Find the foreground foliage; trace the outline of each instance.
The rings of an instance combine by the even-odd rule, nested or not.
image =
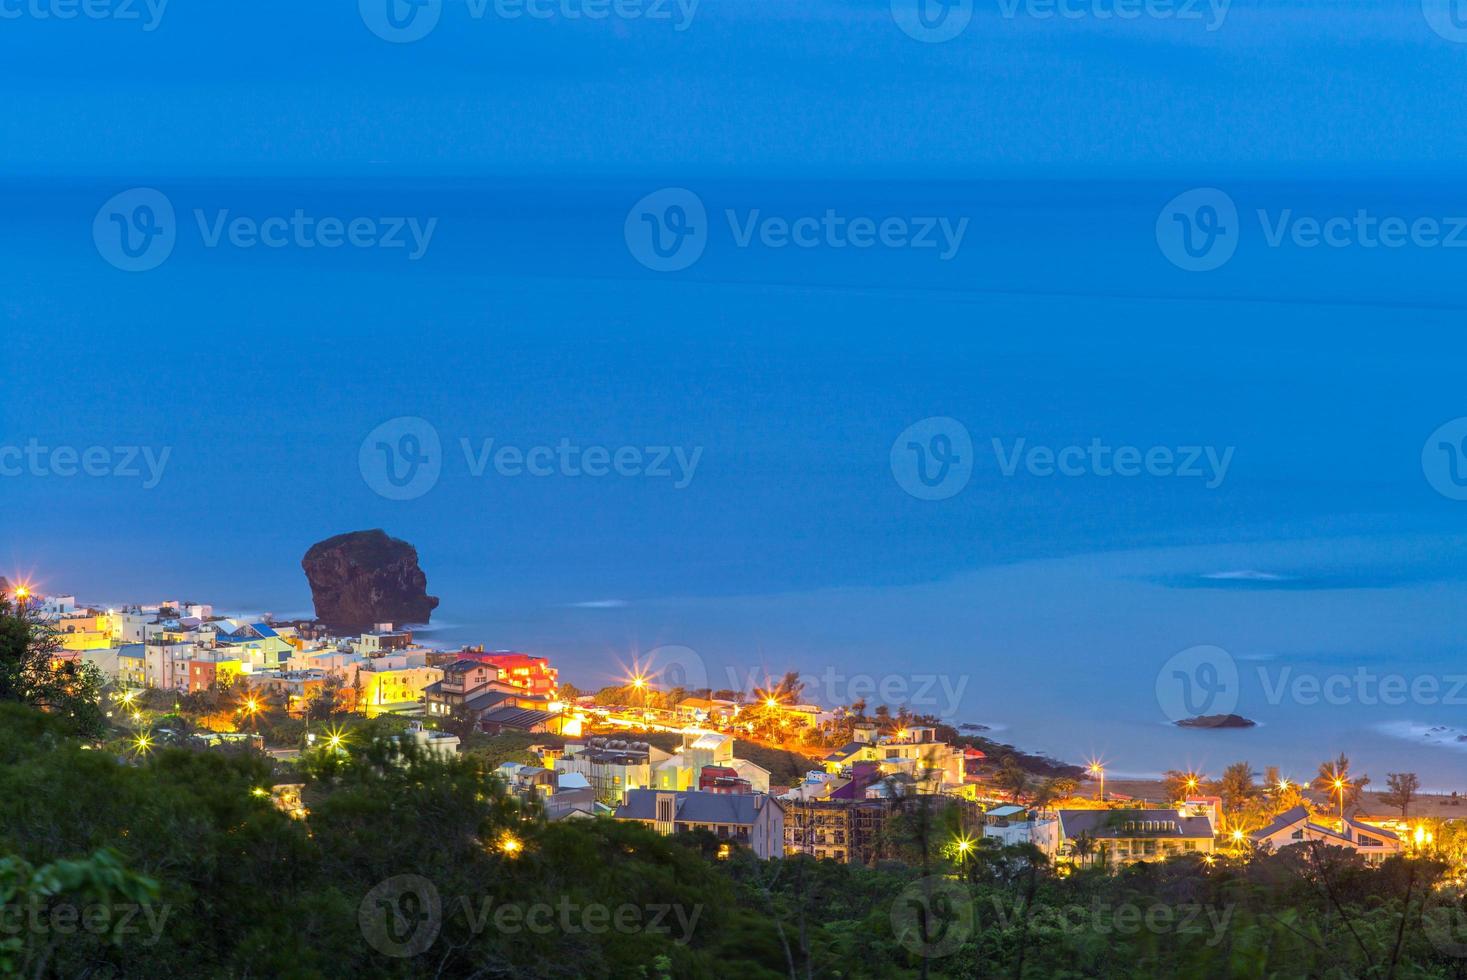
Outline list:
[[[803,859],[764,863],[740,853],[719,861],[717,841],[704,833],[662,838],[641,827],[602,819],[546,824],[501,793],[487,759],[471,754],[441,762],[382,741],[314,751],[285,774],[260,755],[162,748],[132,756],[83,747],[61,720],[20,705],[0,705],[0,895],[4,904],[0,970],[34,976],[569,977],[1098,977],[1217,976],[1462,977],[1467,936],[1456,937],[1439,864],[1395,860],[1376,871],[1337,851],[1296,848],[1277,856],[1207,865],[1199,859],[1140,866],[1114,876],[1087,869],[1059,875],[1031,850],[975,845],[958,861],[943,842],[950,831],[912,814],[898,824],[908,863],[865,869]],[[298,781],[309,817],[294,820],[271,802],[270,786]]]

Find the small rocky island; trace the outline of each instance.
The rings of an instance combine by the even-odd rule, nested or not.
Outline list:
[[[1236,714],[1219,714],[1199,716],[1175,722],[1178,727],[1197,728],[1247,728],[1256,726],[1256,722]]]
[[[419,566],[417,550],[409,543],[389,536],[381,529],[348,532],[318,542],[307,551],[301,563],[311,588],[317,620],[338,631],[368,631],[375,623],[426,624],[440,600],[426,593],[426,575]]]

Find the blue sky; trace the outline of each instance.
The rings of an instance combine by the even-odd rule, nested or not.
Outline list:
[[[1323,167],[1351,174],[1421,168],[1447,174],[1462,161],[1467,143],[1452,99],[1429,97],[1464,87],[1463,47],[1434,33],[1419,3],[1234,2],[1218,27],[1202,3],[1195,19],[1040,18],[1044,0],[1024,0],[1010,18],[996,0],[979,4],[966,31],[944,44],[921,44],[897,29],[889,2],[839,0],[821,5],[701,0],[684,30],[671,3],[668,20],[531,18],[471,17],[466,0],[447,0],[435,31],[414,44],[388,44],[369,32],[352,3],[314,5],[263,0],[244,9],[171,2],[151,32],[140,21],[11,19],[0,42],[11,100],[0,126],[0,168],[18,174],[579,174],[953,176],[1120,173],[1150,175],[1196,169],[1250,173]]]
[[[5,475],[0,564],[104,602],[182,596],[255,610],[307,611],[299,555],[328,534],[379,526],[418,545],[440,607],[437,639],[544,650],[589,679],[659,643],[695,648],[715,677],[729,667],[937,670],[973,680],[957,713],[1064,756],[1106,752],[1134,771],[1155,770],[1156,670],[1178,649],[1218,643],[1243,662],[1444,672],[1455,654],[1467,504],[1437,491],[1422,456],[1438,426],[1462,416],[1464,253],[1452,246],[1310,247],[1298,222],[1355,216],[1449,223],[1467,209],[1456,179],[1467,157],[1461,106],[1467,47],[1439,35],[1417,4],[1232,4],[1223,22],[1006,17],[989,3],[954,40],[928,45],[903,34],[886,3],[742,4],[703,0],[684,32],[659,21],[475,18],[453,2],[422,41],[391,45],[367,30],[354,5],[168,6],[155,31],[122,21],[9,20],[0,29],[8,103],[0,123],[0,237],[4,447],[168,451],[160,477]],[[1450,772],[1457,754],[1436,747],[1431,770],[1397,729],[1451,721],[1444,706],[1294,711],[1242,701],[1265,725],[1256,761],[1353,749],[1373,765]],[[474,474],[462,445],[556,446],[699,451],[693,479]],[[1231,450],[1225,479],[1003,471],[1021,445]],[[904,429],[932,417],[957,419],[972,441],[972,477],[947,500],[918,500],[892,465]],[[780,246],[769,223],[832,213],[850,220],[963,223],[952,256],[917,247]],[[260,246],[209,229],[287,221],[296,213],[386,230],[411,219],[433,229],[423,248]],[[423,418],[439,441],[437,482],[412,500],[388,499],[361,462],[377,426]],[[1171,201],[1198,188],[1236,208],[1235,250],[1213,271],[1188,272],[1165,243]],[[690,194],[705,212],[702,250],[685,269],[656,271],[633,241],[642,200],[667,191]],[[96,230],[135,216],[138,187],[167,201],[176,243],[152,270],[127,272]]]

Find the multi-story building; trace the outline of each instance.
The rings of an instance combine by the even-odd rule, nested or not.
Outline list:
[[[922,792],[936,793],[963,785],[966,779],[964,750],[936,740],[936,729],[929,727],[912,727],[888,736],[878,736],[874,725],[857,725],[853,732],[853,740],[825,757],[823,761],[828,772],[835,774],[849,769],[858,762],[875,762],[885,775],[903,773],[911,777]]]
[[[758,858],[771,859],[783,857],[784,812],[779,802],[765,793],[733,794],[702,792],[676,792],[645,789],[628,791],[624,802],[615,811],[615,819],[641,822],[664,835],[695,830],[706,830],[722,841],[749,847]]]
[[[386,712],[415,713],[421,709],[424,693],[428,687],[441,681],[444,675],[441,669],[424,664],[396,663],[392,662],[406,657],[383,657],[356,666],[353,688],[356,692],[355,708],[371,718]]]
[[[1194,809],[1144,809],[1058,810],[1055,819],[1039,821],[1032,825],[1032,841],[1050,858],[1109,865],[1113,867],[1195,853],[1214,853],[1216,829],[1209,815]]]
[[[630,790],[654,787],[654,768],[671,758],[671,754],[642,742],[600,737],[594,737],[583,743],[567,743],[562,756],[553,763],[557,772],[576,772],[584,776],[595,792],[597,799],[608,804],[620,804]]]
[[[845,863],[872,865],[882,854],[883,831],[897,804],[893,799],[867,799],[801,800],[787,797],[783,800],[785,815],[784,848],[788,854],[801,853]]]
[[[500,683],[498,668],[474,659],[461,658],[442,666],[443,676],[440,680],[429,685],[424,692],[428,717],[444,718],[453,714],[474,696],[494,691],[506,694],[516,693],[514,686]]]
[[[480,648],[461,651],[459,655],[461,659],[477,661],[494,668],[498,675],[495,679],[524,693],[548,698],[553,697],[558,687],[558,671],[550,666],[547,658],[510,651],[485,652]]]

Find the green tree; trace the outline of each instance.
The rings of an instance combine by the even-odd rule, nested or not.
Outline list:
[[[0,701],[13,701],[35,706],[63,720],[73,734],[89,739],[100,739],[106,731],[105,716],[100,705],[104,678],[96,666],[75,658],[61,657],[58,638],[49,626],[19,612],[7,597],[0,596]]]
[[[1400,810],[1402,820],[1407,818],[1410,805],[1417,796],[1421,781],[1416,773],[1407,773],[1389,773],[1387,777],[1388,792],[1379,794],[1380,802]]]

